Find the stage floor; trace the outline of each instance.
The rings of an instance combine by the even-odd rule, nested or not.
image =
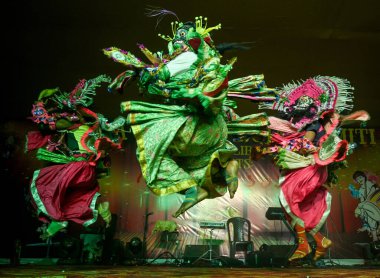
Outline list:
[[[81,277],[236,277],[240,278],[247,277],[308,277],[312,278],[325,277],[380,277],[380,268],[368,267],[359,267],[355,268],[349,267],[333,267],[321,269],[319,268],[242,268],[220,267],[192,267],[154,266],[100,266],[96,265],[60,266],[41,266],[35,265],[31,266],[21,265],[16,267],[3,265],[0,269],[0,277],[42,277],[46,278]]]

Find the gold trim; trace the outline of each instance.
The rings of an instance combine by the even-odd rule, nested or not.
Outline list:
[[[174,193],[177,193],[181,191],[198,185],[195,180],[192,179],[188,180],[182,181],[169,187],[161,188],[155,188],[149,187],[152,192],[157,195],[162,196]]]
[[[139,125],[132,125],[131,127],[136,139],[136,141],[138,148],[138,158],[143,176],[146,178],[147,163],[146,159],[144,142],[142,134],[142,131]]]

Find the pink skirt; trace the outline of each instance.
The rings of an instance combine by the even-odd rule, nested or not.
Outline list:
[[[330,212],[331,196],[323,185],[326,181],[328,176],[327,167],[318,165],[312,165],[304,168],[288,171],[285,175],[281,177],[282,183],[281,182],[280,203],[292,219],[292,224],[299,224],[305,227],[306,231],[317,232],[322,226]]]

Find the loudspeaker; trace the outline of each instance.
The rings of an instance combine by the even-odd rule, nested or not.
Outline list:
[[[227,256],[222,256],[218,259],[220,259],[222,266],[235,267],[242,267],[244,266],[244,262],[240,260],[235,258],[231,258]]]
[[[283,267],[288,265],[288,259],[291,254],[296,247],[297,246],[291,245],[268,245],[264,244],[259,248],[261,250],[250,253],[247,258],[247,265],[254,267]]]
[[[184,255],[184,263],[192,263],[204,254],[210,249],[209,245],[186,245]],[[220,255],[220,249],[219,245],[211,245],[212,254],[212,258],[219,257]],[[210,257],[210,255],[206,254],[204,258],[206,259]]]

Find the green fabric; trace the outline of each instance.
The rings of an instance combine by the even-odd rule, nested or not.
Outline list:
[[[46,98],[50,97],[55,94],[60,92],[58,87],[53,89],[44,89],[44,90],[40,92],[38,99],[39,100],[43,100],[41,99]]]
[[[284,149],[280,148],[282,149],[279,149],[278,154],[276,158],[276,165],[280,167],[282,169],[297,169],[306,167],[310,165],[314,165],[315,161],[314,160],[313,155],[304,156],[300,155],[295,152]]]
[[[83,223],[83,226],[86,227],[87,227],[92,224],[95,223],[98,217],[98,210],[96,210],[96,203],[97,199],[100,195],[100,193],[96,192],[98,193],[95,193],[90,205],[90,209],[92,210],[93,214],[93,218]]]
[[[112,92],[114,90],[118,90],[122,89],[123,86],[136,75],[136,72],[131,70],[127,70],[115,78],[112,82],[108,87],[108,90]]]
[[[79,157],[67,156],[62,154],[54,153],[42,148],[38,149],[36,156],[38,158],[36,159],[48,161],[60,164],[64,164],[72,162],[81,161],[85,161],[87,160],[83,157]]]
[[[198,58],[188,70],[174,76],[168,80],[164,72],[165,72],[166,66],[158,67],[155,77],[165,76],[165,79],[154,80],[150,74],[147,75],[146,71],[144,71],[140,79],[139,85],[146,90],[147,94],[164,96],[164,97],[176,100],[190,100],[201,105],[203,108],[206,114],[213,115],[219,114],[224,99],[225,99],[227,92],[226,90],[221,90],[217,96],[209,97],[204,94],[206,92],[212,92],[219,88],[226,78],[229,72],[232,68],[232,64],[222,65],[221,66],[219,57],[213,57],[208,55],[206,60],[204,60],[203,49],[204,48],[210,50],[209,46],[203,43],[204,47],[201,47],[197,54]]]
[[[146,66],[146,64],[140,59],[135,56],[131,53],[115,47],[109,47],[111,48],[103,49],[103,53],[110,58],[111,58],[116,62],[123,64],[129,67],[142,68]]]
[[[211,183],[211,176],[206,177],[211,170],[212,161],[217,159],[219,165],[225,166],[237,149],[234,145],[227,141],[227,126],[221,113],[213,118],[201,114],[189,106],[164,105],[131,101],[122,104],[122,109],[128,114],[127,122],[131,127],[137,141],[138,151],[138,157],[142,170],[143,175],[149,188],[157,195],[164,195],[179,192],[197,185],[203,186]],[[223,195],[226,191],[217,189],[215,193]]]
[[[241,117],[239,117],[235,120],[229,121],[227,125],[228,127],[228,133],[231,135],[246,135],[259,136],[261,141],[269,136],[269,132],[267,128],[269,122],[266,113],[260,113],[256,114],[253,114]]]
[[[73,134],[75,138],[78,143],[79,152],[80,151],[86,153],[88,152],[83,146],[81,141],[85,133],[89,130],[90,126],[86,125],[80,125],[79,127],[73,130],[69,130],[68,133],[72,133]],[[88,144],[88,148],[90,145],[92,144]]]
[[[45,215],[49,215],[39,195],[38,191],[36,187],[36,181],[39,175],[40,171],[41,170],[36,170],[35,172],[34,170],[32,181],[30,187],[32,197],[36,205],[37,209],[37,215],[41,213],[41,212],[45,214]]]
[[[262,75],[251,75],[243,77],[230,80],[229,81],[229,87],[230,91],[240,91],[238,92],[244,91],[248,91],[258,89],[261,87],[264,82],[264,75],[260,74]]]
[[[49,225],[46,232],[47,232],[48,236],[50,236],[50,237],[54,235],[59,231],[67,227],[68,223],[67,221],[55,221],[53,220]]]
[[[190,29],[187,39],[197,38],[201,40],[197,53],[197,60],[186,70],[172,77],[168,76],[167,67],[163,63],[156,67],[151,67],[141,70],[139,78],[139,86],[141,91],[154,97],[161,96],[163,104],[157,104],[135,101],[121,103],[121,109],[127,116],[126,124],[131,127],[137,142],[137,156],[147,185],[156,195],[163,195],[180,192],[184,193],[187,189],[199,186],[207,190],[210,198],[224,195],[227,190],[226,176],[223,174],[228,163],[239,149],[227,140],[228,134],[241,135],[256,135],[267,139],[269,134],[264,128],[269,124],[265,114],[253,115],[239,118],[227,124],[225,120],[225,111],[223,107],[227,94],[227,77],[236,58],[223,65],[220,61],[220,56],[217,50],[205,42],[199,34]],[[233,83],[236,88],[243,89],[244,85],[238,86],[243,82],[251,88],[256,89],[263,83],[263,76],[252,76]],[[179,53],[172,54],[168,60],[175,58]],[[173,45],[169,44],[172,52]],[[234,105],[233,101],[227,103]]]
[[[177,230],[177,223],[173,221],[168,221],[158,220],[155,224],[154,229],[153,227],[152,233],[158,232],[162,232],[166,231],[169,232],[173,232]]]
[[[186,190],[185,194],[185,198],[183,202],[190,202],[192,203],[196,201],[197,199],[197,195],[198,193],[197,188],[198,187],[194,186]]]

